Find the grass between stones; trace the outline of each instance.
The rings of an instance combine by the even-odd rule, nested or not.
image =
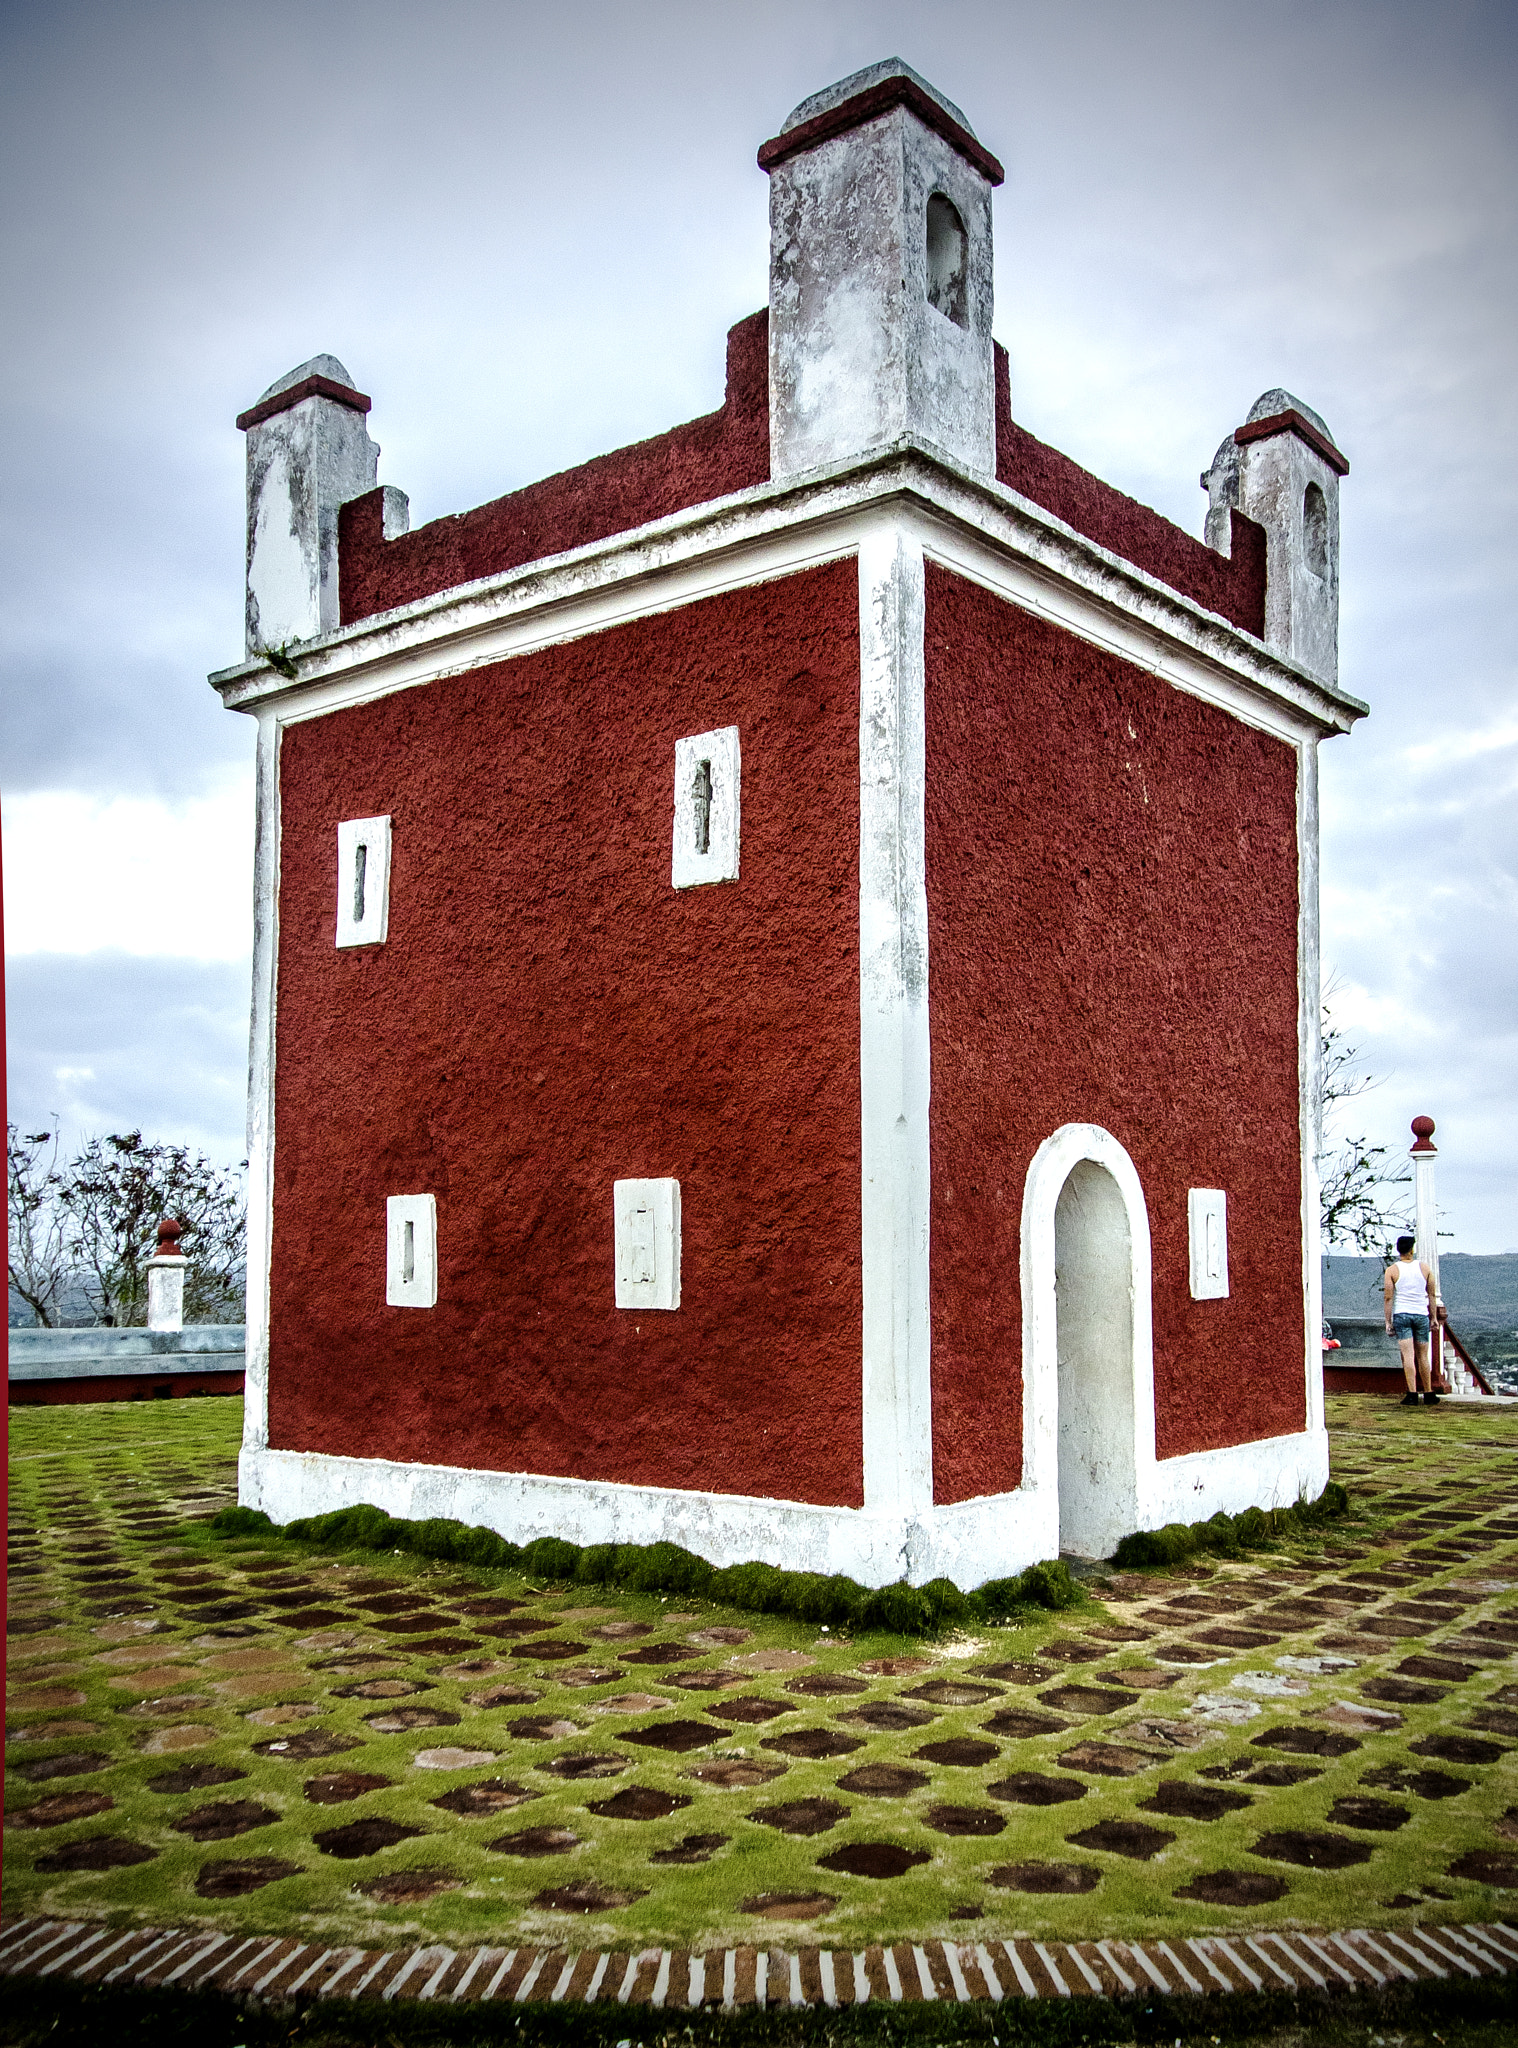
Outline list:
[[[210,1536],[208,1521],[233,1495],[241,1405],[229,1399],[12,1411],[6,1909],[383,1945],[425,1940],[607,1947],[829,1944],[1018,1932],[1074,1938],[1507,1916],[1518,1888],[1518,1474],[1518,1416],[1479,1410],[1412,1411],[1350,1395],[1330,1402],[1336,1475],[1352,1490],[1348,1519],[1244,1563],[1100,1575],[1081,1610],[929,1641],[825,1632],[794,1621],[421,1560]]]

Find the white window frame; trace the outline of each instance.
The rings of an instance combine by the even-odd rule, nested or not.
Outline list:
[[[615,1303],[618,1309],[675,1311],[680,1307],[681,1279],[681,1218],[680,1185],[677,1179],[630,1179],[614,1181]]]
[[[344,821],[338,824],[338,871],[336,945],[340,948],[385,943],[388,933],[388,907],[392,832],[390,815]],[[363,855],[363,917],[355,917],[360,851]]]
[[[435,1196],[428,1194],[388,1196],[386,1206],[386,1305],[431,1309],[437,1302],[437,1225]],[[410,1236],[408,1260],[408,1227]]]
[[[1201,1300],[1229,1298],[1226,1193],[1217,1189],[1192,1188],[1188,1193],[1188,1225],[1190,1268],[1190,1291],[1193,1299]]]
[[[739,874],[740,826],[740,759],[739,728],[732,726],[676,740],[675,750],[672,885],[678,889],[736,880]],[[706,834],[707,850],[701,851],[696,787],[697,772],[702,762],[709,763],[711,790]]]

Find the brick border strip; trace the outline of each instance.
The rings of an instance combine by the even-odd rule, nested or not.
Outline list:
[[[1518,1930],[1506,1923],[1419,1924],[1405,1930],[1267,1931],[1131,1942],[1109,1939],[1068,1943],[1020,1936],[958,1943],[934,1940],[849,1951],[743,1946],[701,1953],[655,1947],[626,1951],[430,1945],[390,1950],[310,1944],[286,1937],[241,1937],[200,1928],[122,1930],[98,1923],[27,1917],[0,1927],[0,1974],[84,1984],[212,1991],[272,2003],[296,1997],[483,2003],[596,2003],[686,2011],[774,2006],[835,2008],[863,2004],[1171,1995],[1204,1997],[1270,1991],[1377,1990],[1402,1983],[1506,1977],[1518,1970]]]

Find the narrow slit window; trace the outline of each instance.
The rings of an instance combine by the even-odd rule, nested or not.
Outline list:
[[[729,727],[676,740],[675,754],[672,886],[679,889],[739,878],[740,754],[738,727]]]
[[[1195,1300],[1226,1299],[1230,1293],[1228,1267],[1226,1192],[1216,1189],[1192,1188],[1188,1194],[1188,1226],[1190,1265],[1190,1293]]]
[[[438,1289],[437,1222],[436,1198],[430,1194],[391,1196],[386,1201],[386,1302],[388,1306],[430,1308],[436,1306]]]
[[[338,872],[336,944],[339,948],[385,944],[388,932],[388,904],[391,855],[391,817],[385,816],[344,821],[338,825]]]
[[[946,196],[937,192],[928,199],[926,213],[926,293],[929,304],[960,328],[968,328],[968,238],[959,212]]]
[[[1321,579],[1326,578],[1328,570],[1328,511],[1324,492],[1316,482],[1309,482],[1304,493],[1303,517],[1305,565],[1312,574]]]

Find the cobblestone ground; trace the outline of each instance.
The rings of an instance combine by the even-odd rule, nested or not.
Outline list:
[[[1236,1563],[1097,1578],[1094,1605],[1025,1626],[929,1643],[831,1636],[794,1623],[371,1554],[339,1557],[276,1541],[223,1543],[205,1525],[233,1495],[240,1402],[216,1400],[12,1411],[6,1913],[367,1946],[517,1944],[549,1955],[611,1953],[614,1972],[653,1943],[737,1952],[820,1943],[862,1953],[886,1942],[1159,1939],[1244,1930],[1500,1923],[1518,1886],[1518,1410],[1417,1410],[1354,1395],[1330,1401],[1335,1474],[1350,1485],[1354,1515],[1325,1540]]]

